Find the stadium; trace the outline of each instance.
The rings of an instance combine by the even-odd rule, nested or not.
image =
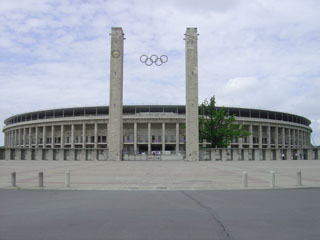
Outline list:
[[[186,45],[186,105],[148,105],[122,106],[123,72],[123,32],[121,28],[112,28],[111,39],[110,84],[110,106],[96,106],[45,110],[20,114],[7,118],[4,122],[5,147],[0,149],[0,159],[15,160],[77,160],[81,161],[130,160],[188,160],[192,161],[203,160],[288,160],[319,159],[319,152],[317,148],[313,148],[310,142],[311,131],[310,122],[307,118],[293,114],[264,110],[228,107],[224,107],[229,115],[234,115],[237,123],[241,124],[252,135],[234,139],[228,148],[223,149],[213,148],[206,148],[207,142],[199,142],[198,131],[198,117],[199,113],[198,100],[197,32],[196,28],[188,28],[185,35]]]

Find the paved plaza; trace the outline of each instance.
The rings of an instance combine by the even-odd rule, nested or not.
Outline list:
[[[314,240],[320,240],[320,207],[319,203],[320,189],[251,190],[181,191],[70,191],[6,190],[1,189],[0,194],[1,198],[0,205],[0,240],[23,240],[27,239],[38,240],[54,240],[58,239],[79,240],[117,240],[170,240],[174,239],[189,240],[271,240],[299,240],[303,239]]]
[[[226,189],[242,189],[242,174],[245,170],[248,175],[248,189],[266,189],[270,188],[270,171],[275,171],[276,189],[297,188],[296,171],[302,171],[302,188],[320,187],[320,161],[315,160],[271,161],[202,161],[198,162],[178,161],[108,161],[105,162],[92,161],[12,161],[2,160],[0,163],[0,188],[11,188],[11,172],[16,172],[17,189],[38,189],[38,172],[44,172],[44,189],[66,189],[65,182],[65,173],[70,170],[71,180],[71,184],[69,189],[80,190],[203,190]]]

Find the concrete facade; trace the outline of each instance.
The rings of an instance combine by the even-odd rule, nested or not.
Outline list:
[[[190,161],[195,161],[199,160],[199,135],[198,112],[199,114],[198,105],[198,52],[197,47],[198,36],[196,28],[187,28],[185,36],[185,42],[186,50],[185,48],[186,60],[186,159]]]
[[[11,117],[5,121],[6,125],[3,130],[5,135],[5,148],[0,149],[0,159],[16,160],[21,159],[44,160],[79,160],[94,161],[113,160],[108,153],[108,129],[109,120],[108,107],[97,107],[75,108],[49,110],[22,114]],[[201,149],[200,160],[230,160],[234,161],[243,160],[280,160],[284,158],[288,160],[309,159],[320,159],[319,149],[311,147],[310,140],[311,129],[308,120],[300,116],[264,110],[233,108],[224,108],[231,114],[236,114],[236,122],[240,124],[246,129],[251,131],[251,136],[234,139],[228,149],[207,149],[202,147],[207,143],[198,143]],[[186,122],[186,113],[185,106],[123,106],[123,115],[122,160],[137,160],[186,159],[186,130],[184,126]]]
[[[110,68],[110,98],[109,115],[108,148],[109,160],[122,160],[122,151],[123,121],[122,119],[123,97],[123,46],[124,34],[122,28],[112,28],[111,37],[111,45]]]

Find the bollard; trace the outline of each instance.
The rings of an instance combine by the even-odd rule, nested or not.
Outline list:
[[[65,187],[70,187],[70,171],[67,171],[65,174]]]
[[[296,173],[297,181],[297,186],[302,186],[302,175],[301,171],[297,171]]]
[[[12,172],[11,175],[11,185],[12,187],[16,187],[16,172]]]
[[[275,187],[275,172],[274,171],[270,171],[270,187],[274,189]]]
[[[40,184],[38,184],[40,188],[44,187],[44,176],[43,172],[39,172],[38,178],[39,182],[38,183]]]
[[[242,186],[243,188],[247,188],[248,186],[248,177],[247,172],[244,171],[242,177]]]

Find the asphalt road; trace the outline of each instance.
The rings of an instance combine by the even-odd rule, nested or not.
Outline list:
[[[211,239],[225,239],[262,240],[279,239],[283,240],[320,239],[320,189],[289,189],[285,190],[226,190],[204,191],[69,191],[27,190],[0,190],[0,240],[12,239],[53,240],[66,239],[70,240],[121,239],[153,240],[176,239],[190,239],[194,240]]]

